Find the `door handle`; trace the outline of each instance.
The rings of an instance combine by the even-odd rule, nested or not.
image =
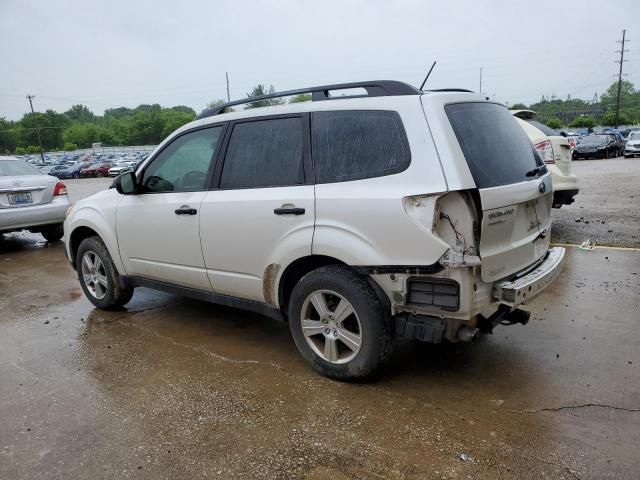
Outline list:
[[[173,212],[177,215],[195,215],[197,214],[197,210],[187,205],[184,205],[177,209]]]
[[[274,209],[274,214],[279,215],[301,215],[305,214],[305,208],[289,207],[287,208],[278,208]]]

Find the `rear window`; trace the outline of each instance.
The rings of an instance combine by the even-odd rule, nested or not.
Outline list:
[[[333,111],[312,113],[312,147],[317,183],[328,183],[349,181],[395,174],[404,170],[410,165],[410,150],[401,119],[397,112],[389,111]]]
[[[542,131],[545,135],[550,136],[558,136],[559,132],[551,128],[536,120],[530,119],[523,119],[527,122],[538,129]]]
[[[531,179],[525,175],[538,166],[544,165],[531,144],[526,134],[506,108],[498,104],[474,102],[446,105],[445,110],[465,157],[477,187],[488,188],[521,182]]]
[[[42,175],[42,172],[34,167],[25,162],[18,160],[0,160],[0,176],[8,176],[31,175]]]

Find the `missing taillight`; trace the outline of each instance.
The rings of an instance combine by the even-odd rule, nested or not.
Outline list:
[[[555,162],[552,146],[550,140],[545,140],[534,145],[536,150],[545,164],[554,164]]]
[[[54,188],[54,192],[53,194],[54,196],[67,195],[67,189],[65,184],[61,182],[57,182]]]

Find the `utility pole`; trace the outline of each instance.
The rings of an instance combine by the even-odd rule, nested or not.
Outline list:
[[[226,78],[226,85],[227,97],[227,101],[230,102],[230,94],[229,83],[229,79],[228,72],[225,72]]]
[[[622,76],[625,48],[625,42],[626,30],[623,30],[622,35],[622,40],[617,42],[621,44],[620,56],[619,65],[618,82],[616,102],[615,125],[616,130],[618,128],[619,120],[620,101],[621,91]]]
[[[45,163],[43,150],[41,138],[40,133],[40,129],[38,123],[36,115],[35,117],[34,107],[33,109],[32,99],[35,98],[35,95],[27,95],[26,97],[28,100],[30,104],[31,111],[34,118],[34,123],[35,121],[37,135],[40,151],[41,159],[43,164]]]
[[[480,67],[479,74],[479,93],[482,94],[482,67]]]

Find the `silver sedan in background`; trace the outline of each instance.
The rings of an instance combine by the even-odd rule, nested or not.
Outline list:
[[[66,186],[55,177],[44,174],[36,168],[23,161],[13,157],[0,157],[0,234],[23,230],[40,233],[49,242],[59,241],[63,235],[63,224],[66,212],[70,205],[67,193]]]

